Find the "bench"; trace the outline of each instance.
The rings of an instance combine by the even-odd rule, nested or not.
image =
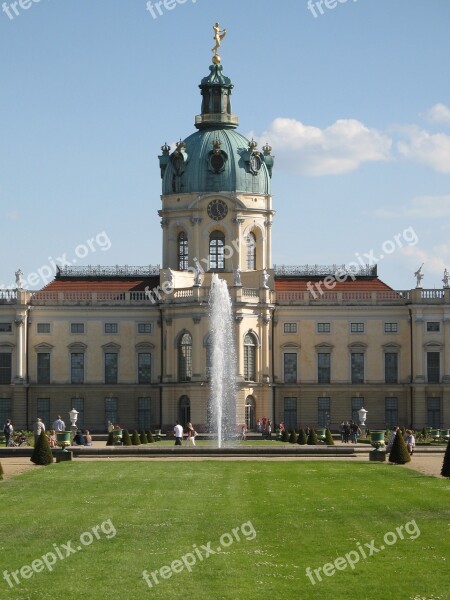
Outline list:
[[[153,434],[155,441],[160,441],[162,437],[167,437],[167,435],[162,433],[161,430],[162,429],[156,429]]]

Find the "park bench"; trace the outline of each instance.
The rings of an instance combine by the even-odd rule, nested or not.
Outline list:
[[[166,437],[166,434],[163,434],[161,431],[161,429],[156,429],[153,434],[155,441],[159,441],[162,439],[160,438]]]

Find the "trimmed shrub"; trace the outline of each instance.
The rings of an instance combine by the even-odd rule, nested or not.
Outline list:
[[[49,444],[48,439],[44,431],[42,431],[38,439],[30,459],[34,464],[39,465],[47,465],[53,463],[53,457],[51,449]]]
[[[108,435],[108,440],[107,438],[106,446],[113,446],[114,444],[114,437],[112,432],[111,431]]]
[[[139,433],[140,437],[141,444],[147,444],[148,442],[146,432],[145,434],[144,430],[141,430],[140,435]]]
[[[132,435],[132,445],[136,445],[137,446],[141,444],[139,435],[137,431],[135,430]]]
[[[449,439],[444,457],[443,466],[442,465],[441,475],[444,477],[450,478],[450,439]]]
[[[297,443],[300,445],[306,445],[307,443],[307,437],[305,432],[304,429],[301,429],[298,438]]]
[[[411,461],[411,458],[406,446],[403,436],[399,429],[396,434],[389,456],[389,462],[397,464],[404,464]]]
[[[131,438],[128,430],[126,429],[123,430],[122,440],[122,444],[125,446],[131,446],[132,444]]]
[[[428,432],[426,428],[424,427],[421,432],[421,436],[422,435],[424,440],[426,440],[428,437]]]
[[[151,431],[148,431],[147,434],[147,439],[148,443],[154,443],[155,441],[154,439]]]
[[[310,445],[316,445],[318,444],[318,440],[317,435],[314,429],[311,428],[308,435],[307,444]]]
[[[0,462],[0,480],[3,480],[4,470],[3,472],[3,468]]]
[[[289,442],[290,436],[289,437],[289,432],[285,429],[283,429],[282,432],[281,437],[281,441],[284,442]]]
[[[296,432],[294,431],[296,430],[292,430],[289,437],[289,443],[293,444],[297,443],[297,441],[298,437]]]
[[[329,428],[327,428],[326,431],[325,444],[328,445],[334,445],[334,440],[332,436],[331,432]]]

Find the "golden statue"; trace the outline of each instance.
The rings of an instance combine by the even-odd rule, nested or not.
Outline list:
[[[218,54],[218,50],[221,44],[221,41],[225,38],[226,34],[226,29],[221,30],[218,22],[213,27],[214,32],[214,36],[213,38],[215,42],[215,46],[211,49],[214,54],[213,59],[213,63],[216,64],[220,63],[220,57]]]

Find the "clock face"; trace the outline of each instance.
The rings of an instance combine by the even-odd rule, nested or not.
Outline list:
[[[207,211],[210,218],[217,221],[221,220],[226,217],[228,212],[228,208],[226,204],[223,200],[217,199],[210,202],[207,208]]]

